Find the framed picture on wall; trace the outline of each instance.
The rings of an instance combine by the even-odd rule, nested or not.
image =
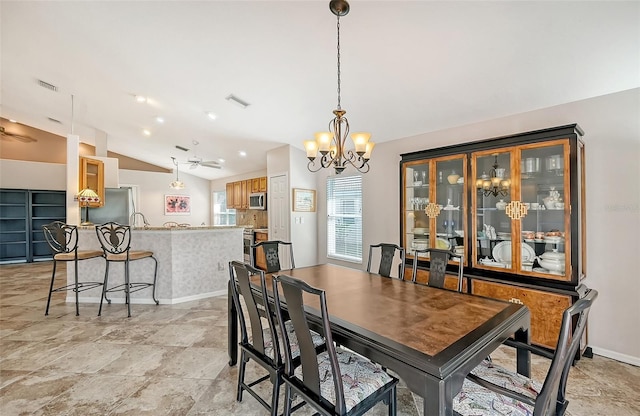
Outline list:
[[[164,211],[165,215],[190,215],[191,211],[190,196],[186,195],[165,195],[164,202]]]
[[[312,212],[316,212],[316,191],[307,189],[301,189],[293,188],[293,211]]]

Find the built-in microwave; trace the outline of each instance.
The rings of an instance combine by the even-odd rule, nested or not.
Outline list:
[[[266,197],[266,193],[262,192],[260,193],[251,193],[249,197],[249,209],[260,210],[265,210],[266,208],[267,201]]]

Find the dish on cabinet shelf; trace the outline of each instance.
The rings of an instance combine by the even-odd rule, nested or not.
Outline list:
[[[436,239],[436,247],[437,249],[448,250],[451,248],[451,245],[449,241],[443,238],[440,238],[440,237]]]
[[[502,263],[511,263],[511,241],[504,241],[495,245],[492,251],[492,254],[495,260]],[[522,253],[521,256],[522,262],[531,262],[536,258],[535,251],[531,246],[522,243],[521,248]]]
[[[460,210],[460,206],[446,205],[448,206],[444,206],[442,209],[446,211],[455,210]]]
[[[562,243],[564,239],[562,237],[558,236],[545,236],[544,240],[542,240],[546,243],[550,243],[555,244]]]

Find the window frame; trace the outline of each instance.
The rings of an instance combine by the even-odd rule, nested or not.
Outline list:
[[[363,219],[362,215],[363,193],[362,175],[342,176],[327,176],[326,187],[327,196],[326,200],[327,218],[326,230],[327,234],[327,258],[348,262],[362,264],[364,255],[363,250]],[[336,199],[342,193],[343,198]],[[349,191],[354,192],[350,196]]]

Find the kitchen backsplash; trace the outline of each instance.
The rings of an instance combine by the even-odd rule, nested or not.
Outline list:
[[[236,225],[245,226],[250,226],[254,228],[268,228],[268,211],[264,210],[242,210],[236,209]]]

